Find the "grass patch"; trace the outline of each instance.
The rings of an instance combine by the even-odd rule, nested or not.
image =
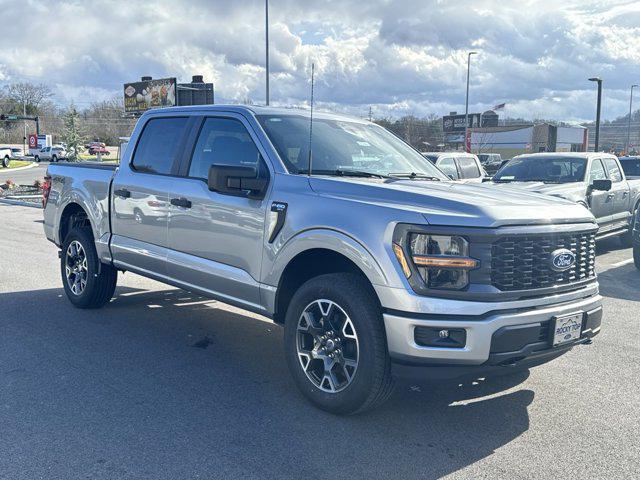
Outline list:
[[[103,155],[102,158],[102,163],[106,163],[110,164],[117,163],[119,162],[119,158],[116,156],[107,155]],[[84,154],[80,154],[79,156],[81,160],[86,161],[98,161],[98,160],[97,156],[93,155]]]
[[[13,168],[17,168],[26,166],[30,164],[32,162],[15,160],[10,160],[8,168],[10,169]]]

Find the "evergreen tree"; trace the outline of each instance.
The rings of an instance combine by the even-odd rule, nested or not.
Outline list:
[[[79,153],[83,146],[84,139],[80,125],[80,115],[72,103],[63,115],[63,129],[61,137],[62,141],[66,143],[67,157],[69,161],[80,161]]]

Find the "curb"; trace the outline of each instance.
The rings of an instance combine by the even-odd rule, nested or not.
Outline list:
[[[38,165],[36,162],[32,162],[31,164],[26,166],[14,168],[4,168],[0,169],[0,173],[10,172],[14,172],[28,169],[36,167]]]
[[[16,205],[21,206],[25,206],[33,208],[42,209],[42,205],[36,204],[30,202],[26,202],[18,200],[2,199],[0,199],[0,204]]]

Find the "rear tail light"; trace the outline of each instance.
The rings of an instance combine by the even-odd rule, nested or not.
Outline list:
[[[50,192],[51,188],[51,178],[49,175],[45,175],[44,181],[42,185],[42,197],[43,208],[45,208],[48,202]]]

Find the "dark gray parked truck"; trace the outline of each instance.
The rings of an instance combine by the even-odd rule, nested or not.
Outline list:
[[[334,413],[354,413],[381,403],[390,394],[395,373],[448,376],[497,374],[542,364],[593,338],[600,330],[602,308],[595,271],[595,239],[597,228],[593,215],[579,203],[521,191],[499,191],[487,185],[454,183],[412,148],[376,124],[326,113],[314,116],[312,137],[308,112],[273,107],[217,106],[162,108],[142,115],[117,167],[83,164],[50,164],[43,226],[47,237],[59,247],[62,284],[70,301],[79,308],[103,307],[113,296],[119,271],[129,271],[270,317],[284,328],[285,355],[293,378],[303,394],[316,405]],[[240,337],[236,348],[245,348]]]
[[[620,236],[623,245],[629,247],[632,243],[632,234],[636,213],[640,206],[640,179],[628,179],[616,156],[604,153],[570,152],[572,153],[550,153],[528,154],[515,157],[492,178],[493,183],[532,192],[536,192],[567,199],[581,204],[590,209],[599,225],[598,239],[613,236]]]

